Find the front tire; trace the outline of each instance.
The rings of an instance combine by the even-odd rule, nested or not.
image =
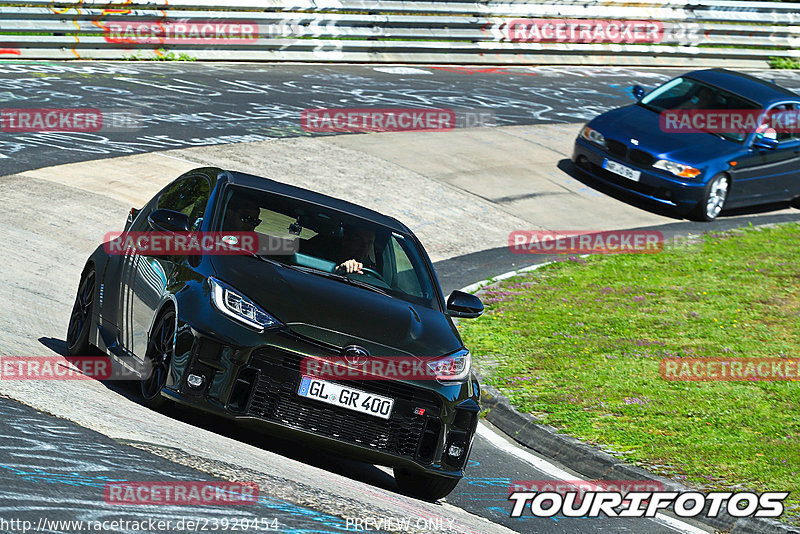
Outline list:
[[[413,496],[424,500],[435,501],[445,497],[454,490],[460,479],[441,476],[414,473],[398,468],[393,469],[395,479],[398,485],[403,492]]]
[[[82,275],[70,317],[66,338],[67,356],[87,356],[92,349],[89,339],[94,305],[95,287],[95,270],[91,268]]]
[[[166,383],[170,365],[174,355],[175,312],[170,309],[160,315],[152,330],[145,358],[145,368],[146,376],[140,380],[140,392],[143,404],[152,409],[157,410],[165,408],[170,402],[160,394]]]
[[[724,207],[730,187],[730,179],[726,174],[721,174],[716,176],[710,181],[705,190],[703,197],[698,204],[695,210],[691,215],[692,220],[709,222],[715,220]]]

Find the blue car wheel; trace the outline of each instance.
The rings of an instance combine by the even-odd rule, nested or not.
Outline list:
[[[702,221],[711,221],[715,219],[723,209],[726,201],[730,186],[730,178],[724,174],[719,174],[712,179],[707,186],[703,198],[699,201],[693,218]]]

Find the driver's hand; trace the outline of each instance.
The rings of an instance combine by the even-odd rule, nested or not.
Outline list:
[[[343,270],[349,274],[355,272],[359,274],[364,274],[362,270],[363,264],[353,259],[344,262],[337,267],[337,270]]]

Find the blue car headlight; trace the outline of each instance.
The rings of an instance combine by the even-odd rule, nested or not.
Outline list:
[[[580,136],[584,139],[599,145],[606,148],[606,142],[604,136],[599,132],[585,125],[581,131]]]
[[[211,291],[211,300],[215,307],[224,314],[244,324],[260,331],[281,324],[278,320],[269,314],[251,300],[230,286],[213,277],[208,278]]]
[[[653,164],[653,167],[669,172],[677,176],[687,178],[693,178],[698,176],[701,172],[699,169],[680,163],[668,160],[660,159]]]
[[[431,361],[427,362],[427,366],[435,375],[437,380],[449,381],[462,380],[466,378],[469,374],[471,369],[471,353],[465,348],[450,355]]]

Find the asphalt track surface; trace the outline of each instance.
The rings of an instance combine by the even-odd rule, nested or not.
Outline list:
[[[0,62],[0,106],[20,108],[90,107],[105,110],[133,109],[142,116],[143,126],[135,131],[87,133],[0,133],[0,176],[58,164],[176,148],[306,135],[298,125],[301,110],[316,107],[450,107],[462,110],[493,111],[497,125],[582,122],[605,110],[630,102],[630,85],[653,85],[678,73],[666,70],[519,68],[487,69],[330,66],[109,63],[76,63],[56,64]],[[199,470],[166,458],[5,399],[0,399],[0,452],[0,518],[41,519],[165,518],[174,520],[200,516],[219,519],[241,516],[277,519],[283,532],[339,532],[349,530],[340,517],[270,495],[268,483],[262,486],[262,498],[252,510],[239,507],[169,507],[120,510],[103,502],[102,487],[107,480],[210,480],[212,471],[225,475],[225,465]],[[515,480],[550,480],[552,475],[533,466],[524,454],[510,454],[511,444],[496,446],[503,437],[482,433],[476,437],[468,475],[446,502],[518,532],[620,532],[643,533],[682,532],[681,528],[660,521],[628,519],[509,518],[508,486]],[[330,457],[286,443],[265,444],[231,426],[176,409],[168,416],[246,443],[255,443],[279,454],[368,483],[389,493],[398,491],[390,476],[380,469]],[[445,292],[487,277],[530,264],[500,248],[438,262],[436,266]],[[703,227],[689,223],[676,223],[663,230],[678,233],[697,232]],[[53,353],[63,353],[63,339],[39,339]],[[800,88],[798,77],[777,73],[785,87]],[[108,389],[108,395],[132,396],[129,390],[115,386]],[[746,224],[746,218],[723,222],[726,227]],[[0,332],[0,354],[9,354],[5,349]]]
[[[140,531],[157,531],[160,521],[168,532],[186,531],[186,522],[196,522],[200,528],[218,525],[256,525],[265,531],[298,532],[327,532],[344,530],[346,525],[343,519],[278,499],[262,496],[252,505],[213,504],[192,507],[180,506],[117,505],[104,500],[104,488],[108,483],[146,481],[216,481],[213,477],[130,446],[125,446],[101,434],[89,431],[77,425],[45,415],[25,406],[0,397],[0,415],[4,423],[0,436],[0,448],[3,452],[0,468],[0,532],[12,532],[15,524],[2,525],[2,521],[27,521],[41,532],[79,531],[73,522],[108,522],[117,521],[132,528],[119,528],[121,532],[136,531],[134,523],[144,523]]]
[[[129,129],[92,132],[34,132],[0,133],[0,175],[59,164],[176,148],[309,135],[301,126],[300,115],[305,108],[449,108],[454,110],[493,113],[497,126],[520,124],[571,123],[586,121],[604,111],[631,102],[631,85],[654,86],[680,73],[676,70],[609,68],[498,68],[287,65],[120,62],[114,63],[82,62],[52,63],[0,62],[0,108],[93,108],[110,115],[128,111],[141,119]],[[793,73],[769,72],[769,76],[789,89],[800,89],[800,78]]]
[[[277,531],[291,533],[320,533],[361,531],[335,515],[270,496],[267,484],[259,483],[262,492],[256,504],[244,506],[220,505],[178,506],[116,505],[103,500],[106,483],[146,481],[211,481],[220,479],[119,442],[69,422],[46,415],[8,399],[0,398],[0,415],[5,423],[0,435],[0,448],[3,452],[0,469],[0,530],[2,519],[28,521],[33,525],[44,525],[40,532],[81,532],[62,523],[58,528],[57,522],[129,521],[131,528],[120,528],[117,532],[182,532],[180,521],[206,522],[207,531],[221,532],[217,525],[248,521],[271,525],[277,520]],[[551,475],[498,448],[479,434],[470,463],[470,473],[447,501],[519,532],[563,533],[578,532],[666,533],[682,531],[657,521],[631,519],[533,518],[509,519],[507,501],[508,489],[513,480],[554,480]],[[310,451],[298,451],[295,444],[285,443],[276,448],[279,452],[312,464],[352,474],[371,483],[393,490],[391,478],[385,473]],[[440,523],[411,516],[407,519],[422,532],[440,530]],[[161,530],[133,527],[133,523],[146,520],[169,521],[172,527]],[[201,421],[192,414],[174,413],[175,417],[218,429],[225,423]],[[253,439],[230,427],[230,434],[243,441]],[[255,475],[247,480],[261,481]],[[441,526],[449,526],[445,518]]]

